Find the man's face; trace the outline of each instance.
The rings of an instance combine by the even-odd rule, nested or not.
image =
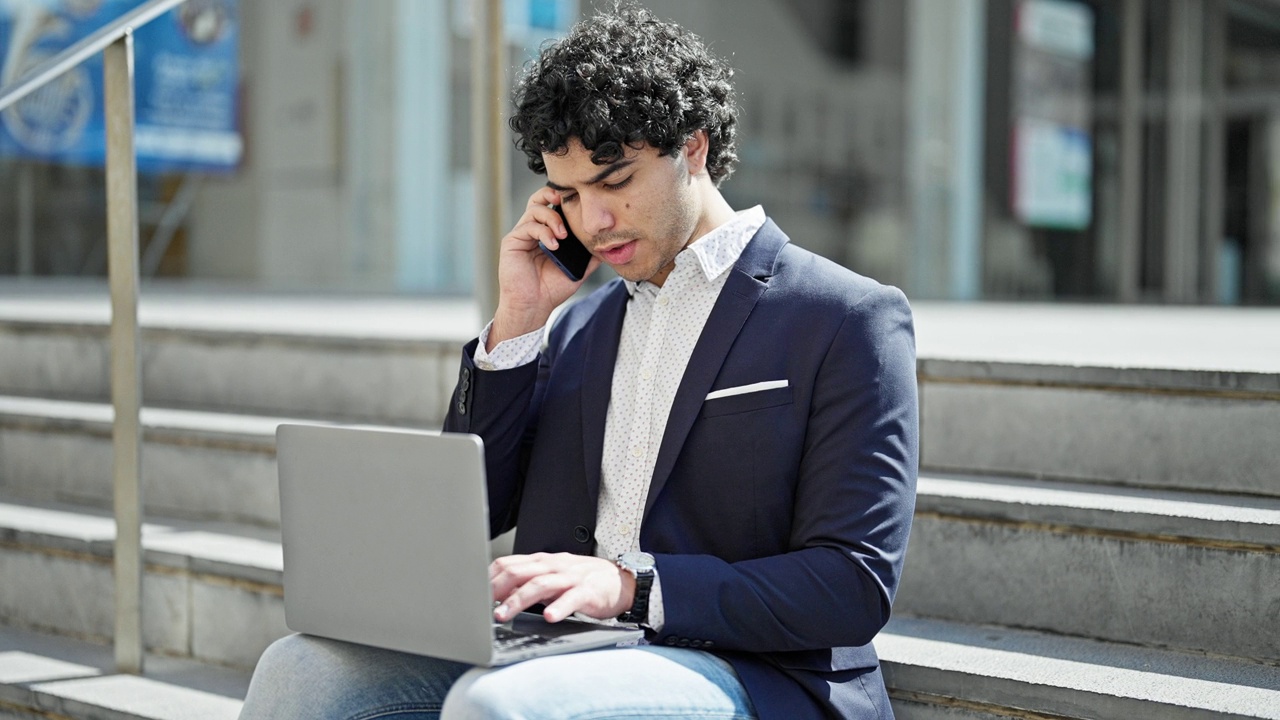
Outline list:
[[[627,148],[622,158],[606,166],[592,163],[591,155],[575,137],[560,154],[543,153],[549,185],[560,193],[564,212],[574,233],[593,254],[609,265],[623,278],[638,282],[646,279],[660,286],[674,266],[674,258],[690,241],[698,222],[699,206],[684,150],[667,157],[660,157],[657,150],[647,145],[638,150]]]

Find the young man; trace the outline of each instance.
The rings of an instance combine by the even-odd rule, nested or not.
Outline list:
[[[912,324],[904,295],[797,248],[759,207],[736,213],[716,189],[735,163],[736,112],[729,70],[684,30],[632,7],[585,20],[538,58],[519,83],[512,126],[533,170],[548,177],[501,245],[499,307],[489,327],[466,347],[445,430],[477,433],[485,440],[492,534],[516,527],[515,554],[493,562],[491,574],[499,621],[541,602],[551,622],[573,615],[640,623],[650,645],[545,658],[491,671],[300,636],[283,639],[264,654],[243,717],[433,717],[447,697],[446,717],[632,717],[889,718],[892,714],[871,640],[886,622],[902,565],[914,502],[918,429]],[[554,249],[570,231],[620,277],[568,308],[545,334],[548,318],[579,288],[539,250],[539,241]]]

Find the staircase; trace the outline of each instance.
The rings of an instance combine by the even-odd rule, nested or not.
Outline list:
[[[923,305],[918,308],[924,468],[906,573],[890,627],[876,640],[900,718],[1280,718],[1280,312]],[[144,479],[147,508],[144,640],[153,654],[145,677],[113,675],[107,641],[112,631],[109,407],[107,389],[105,290],[0,288],[0,718],[235,718],[256,657],[284,629],[273,428],[284,419],[314,419],[438,428],[455,377],[459,347],[480,324],[468,303],[433,300],[263,296],[144,291]]]
[[[143,476],[145,505],[144,643],[152,654],[145,678],[113,675],[109,641],[113,628],[110,408],[105,288],[56,284],[0,288],[0,718],[235,718],[257,656],[284,633],[274,434],[280,421],[303,419],[438,429],[454,383],[460,346],[479,325],[472,304],[460,301],[209,294],[151,290],[143,298]]]
[[[1280,314],[1276,311],[1038,306],[924,306],[919,312],[923,468],[907,564],[892,623],[877,641],[899,718],[1280,718]]]

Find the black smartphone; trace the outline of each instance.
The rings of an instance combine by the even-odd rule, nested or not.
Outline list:
[[[592,256],[582,243],[577,239],[564,216],[560,206],[553,206],[563,221],[567,234],[565,238],[559,240],[559,248],[553,251],[540,242],[539,247],[570,279],[576,282],[582,280],[586,272]]]

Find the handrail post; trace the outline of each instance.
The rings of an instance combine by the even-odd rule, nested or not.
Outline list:
[[[496,283],[499,240],[507,231],[506,220],[509,191],[509,176],[507,143],[508,133],[503,120],[503,104],[506,86],[506,54],[503,0],[472,0],[473,26],[471,55],[472,101],[472,144],[471,155],[475,204],[475,295],[482,318],[491,319],[497,307],[498,291]]]
[[[142,507],[140,413],[141,404],[138,325],[139,252],[134,108],[133,53],[132,32],[127,32],[104,50],[104,86],[107,141],[106,166],[109,282],[112,307],[110,335],[111,353],[111,391],[113,404],[114,506],[116,533],[114,553],[115,598],[115,658],[118,672],[141,673],[144,665],[141,617],[143,567],[141,541]]]

